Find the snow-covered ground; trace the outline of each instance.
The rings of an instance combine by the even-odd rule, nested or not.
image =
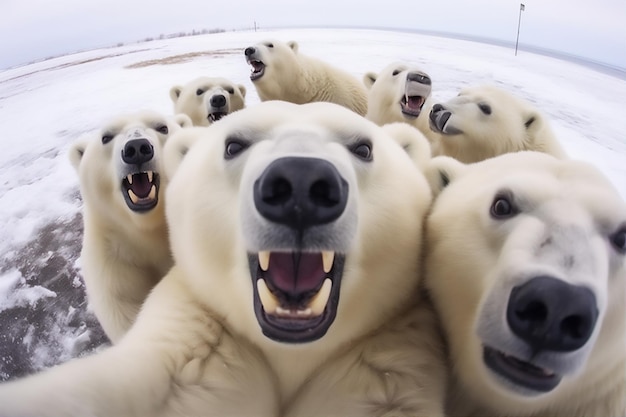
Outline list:
[[[571,63],[544,56],[521,52],[516,57],[512,49],[472,42],[407,33],[368,30],[300,29],[267,32],[233,32],[155,41],[80,53],[0,72],[0,124],[2,128],[0,162],[0,380],[17,377],[95,349],[108,342],[94,318],[87,312],[78,258],[82,231],[80,198],[75,175],[66,155],[68,146],[83,134],[94,130],[115,114],[147,108],[167,113],[173,112],[168,89],[199,76],[223,76],[248,87],[247,104],[252,106],[259,101],[249,77],[249,71],[242,52],[245,47],[268,38],[299,41],[301,52],[324,59],[361,77],[368,71],[378,71],[395,60],[420,65],[433,79],[434,99],[446,100],[457,94],[460,87],[486,83],[496,84],[534,103],[551,118],[554,129],[570,156],[597,164],[626,198],[626,81]]]

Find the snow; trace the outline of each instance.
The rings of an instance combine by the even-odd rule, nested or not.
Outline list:
[[[266,39],[297,40],[302,53],[322,58],[361,77],[368,71],[379,71],[393,61],[402,61],[419,66],[433,77],[434,100],[448,100],[462,87],[486,83],[496,84],[534,103],[551,119],[553,127],[570,156],[596,164],[626,198],[626,81],[583,66],[546,56],[520,52],[515,56],[511,48],[410,33],[346,29],[292,29],[269,32],[232,32],[163,40],[83,52],[0,72],[0,124],[2,128],[0,162],[0,349],[0,380],[15,377],[90,351],[108,342],[85,304],[78,259],[82,231],[81,204],[76,177],[67,157],[68,146],[82,135],[92,132],[108,119],[120,113],[147,108],[166,113],[173,111],[168,89],[202,75],[225,77],[246,86],[248,106],[259,103],[242,53],[245,47]],[[137,66],[142,63],[190,53],[200,53],[180,63]]]

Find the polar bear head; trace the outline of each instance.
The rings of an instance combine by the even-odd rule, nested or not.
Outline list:
[[[214,77],[199,77],[183,86],[175,86],[170,89],[170,96],[174,105],[174,113],[178,114],[182,113],[188,115],[191,119],[194,126],[207,126],[214,122],[231,113],[245,107],[245,100],[246,90],[245,86],[234,83],[224,78]]]
[[[276,40],[267,40],[245,48],[244,53],[246,61],[251,67],[251,72],[250,79],[257,87],[262,86],[263,90],[274,91],[280,91],[279,85],[293,81],[286,77],[298,77],[299,73],[298,50],[298,45],[296,41],[283,42]]]
[[[162,225],[164,220],[163,190],[168,180],[163,174],[162,147],[169,136],[183,126],[190,126],[191,122],[187,116],[166,117],[154,111],[142,111],[135,113],[121,115],[110,120],[98,133],[81,138],[70,147],[69,158],[79,176],[80,190],[85,205],[89,208],[89,212],[112,224],[124,227],[126,222],[133,223],[136,227],[150,229]]]
[[[411,302],[417,285],[422,223],[432,195],[424,177],[400,146],[382,128],[339,105],[328,103],[297,105],[285,102],[268,101],[236,113],[204,130],[198,129],[199,140],[190,140],[189,131],[172,139],[172,143],[181,143],[184,157],[177,168],[168,190],[167,214],[175,261],[193,290],[211,310],[223,317],[229,326],[263,346],[289,345],[308,346],[315,344],[325,350],[333,348],[373,329]],[[168,147],[168,152],[177,152],[176,147]]]
[[[454,369],[462,391],[497,414],[509,415],[521,410],[527,415],[553,410],[575,409],[577,401],[587,401],[608,372],[626,358],[626,204],[606,178],[587,163],[563,160],[538,152],[517,152],[466,166],[449,157],[433,158],[426,170],[436,194],[440,189],[427,224],[426,285],[431,293],[445,329]],[[574,404],[573,408],[564,408],[563,404]]]
[[[429,117],[430,128],[441,135],[442,153],[466,163],[475,162],[505,153],[525,150],[542,151],[561,158],[565,156],[545,116],[529,102],[516,97],[507,91],[490,85],[463,88],[457,96],[446,102],[433,104]]]
[[[428,74],[416,67],[397,62],[389,65],[378,74],[371,72],[365,74],[363,81],[369,90],[367,118],[380,125],[393,122],[404,122],[415,125],[415,121],[421,114],[425,119],[429,114],[422,112],[427,101],[431,97],[432,81]]]

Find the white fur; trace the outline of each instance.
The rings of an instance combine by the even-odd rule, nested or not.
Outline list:
[[[174,113],[179,114],[179,113],[186,114],[191,120],[194,126],[207,126],[214,122],[208,115],[218,110],[229,114],[245,107],[245,101],[246,89],[244,85],[234,83],[224,78],[214,77],[199,77],[189,82],[183,86],[175,86],[170,89],[170,94],[174,107]],[[221,95],[225,98],[225,103],[223,107],[217,108],[211,104],[211,99],[217,95]]]
[[[461,89],[458,96],[440,104],[452,113],[446,127],[447,130],[461,132],[456,134],[440,134],[433,144],[433,154],[438,155],[447,155],[465,163],[476,162],[505,153],[527,150],[544,152],[559,158],[565,158],[566,154],[552,130],[548,118],[530,103],[515,96],[507,91],[493,86],[485,85]],[[483,104],[489,106],[492,114],[485,114],[478,107]]]
[[[154,112],[145,111],[117,117],[109,122],[98,133],[77,141],[70,149],[70,159],[79,176],[80,189],[83,200],[83,215],[84,231],[81,263],[89,304],[110,340],[116,343],[130,327],[149,292],[166,273],[172,264],[164,214],[164,197],[168,180],[163,171],[162,162],[162,148],[167,138],[189,120],[187,116],[166,117]],[[157,205],[148,212],[136,212],[129,209],[123,197],[122,181],[126,174],[126,167],[121,158],[121,152],[127,142],[138,137],[145,138],[150,142],[154,150],[154,157],[143,170],[149,169],[160,176],[160,188]],[[169,133],[163,134],[154,129],[166,125]],[[103,144],[103,136],[111,137],[110,142]]]
[[[389,123],[381,127],[404,149],[419,168],[424,168],[431,158],[431,146],[428,140],[420,131],[408,124],[401,122]]]
[[[586,163],[559,159],[537,152],[516,152],[469,165],[444,157],[433,158],[427,170],[432,184],[438,195],[427,223],[426,283],[439,313],[447,337],[454,376],[448,399],[449,415],[512,416],[607,416],[620,417],[626,415],[626,254],[617,250],[611,239],[619,230],[626,234],[626,205],[609,181],[597,170]],[[594,295],[598,314],[596,325],[583,346],[569,352],[544,349],[530,353],[528,344],[513,331],[505,313],[512,291],[538,276],[551,276],[565,283],[588,289]],[[563,377],[557,386],[545,392],[530,391],[494,373],[483,361],[483,349],[485,345],[551,370]],[[489,212],[496,199],[503,191],[511,196],[519,213],[506,219],[495,218]]]
[[[418,67],[399,62],[395,62],[384,68],[380,73],[368,72],[363,79],[364,83],[368,89],[368,105],[366,117],[381,126],[386,124],[399,122],[408,124],[416,128],[430,140],[435,140],[439,136],[430,129],[428,116],[432,105],[431,92],[427,95],[420,114],[416,117],[403,113],[401,102],[407,93],[407,77],[409,73],[428,75]]]
[[[321,101],[335,103],[348,108],[361,115],[365,115],[367,108],[367,93],[363,84],[355,77],[346,71],[314,57],[307,56],[299,52],[297,42],[291,41],[286,43],[276,40],[268,40],[251,46],[256,49],[255,59],[262,61],[266,66],[264,75],[260,78],[252,81],[261,101],[276,100],[282,100],[298,104],[302,104]]]
[[[420,257],[423,221],[432,198],[425,178],[385,130],[336,104],[318,103],[299,106],[282,102],[268,102],[238,112],[206,129],[196,129],[198,140],[187,140],[190,130],[180,132],[166,151],[177,153],[167,169],[175,172],[168,189],[167,214],[175,265],[149,296],[134,326],[122,341],[103,353],[65,364],[35,377],[0,385],[0,415],[186,415],[391,416],[442,415],[446,376],[440,338],[431,306],[420,296]],[[346,182],[346,209],[333,221],[301,230],[300,248],[315,251],[343,248],[345,263],[341,284],[336,318],[325,334],[314,340],[301,343],[280,342],[265,336],[253,308],[254,288],[247,254],[262,250],[290,249],[294,231],[277,222],[271,228],[252,201],[255,185],[279,158],[308,158],[333,170]],[[294,178],[311,173],[303,168]]]

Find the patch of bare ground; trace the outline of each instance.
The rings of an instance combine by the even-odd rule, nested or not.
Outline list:
[[[216,58],[221,58],[228,55],[242,54],[242,50],[238,49],[220,49],[218,50],[193,52],[165,57],[157,59],[142,61],[128,65],[125,68],[129,69],[142,68],[155,65],[168,65],[184,63],[194,60],[201,57]]]
[[[147,48],[121,53],[111,54],[70,62],[34,71],[0,81],[2,83],[18,79],[42,72],[53,71],[84,64],[97,61],[115,57],[146,51],[152,50],[154,49]]]
[[[39,229],[32,240],[10,252],[0,259],[0,274],[17,270],[23,276],[14,291],[27,291],[35,286],[54,293],[52,297],[45,297],[35,301],[19,302],[11,308],[0,311],[0,381],[17,378],[82,355],[88,354],[103,345],[108,344],[108,340],[94,315],[88,310],[84,285],[76,261],[80,255],[83,227],[81,214],[77,213],[73,218],[60,220],[45,225]]]

